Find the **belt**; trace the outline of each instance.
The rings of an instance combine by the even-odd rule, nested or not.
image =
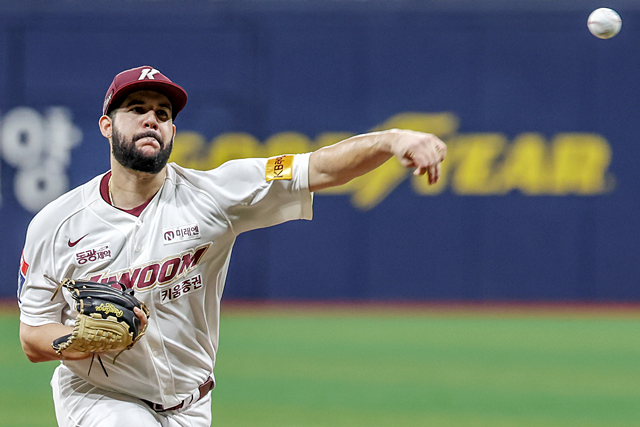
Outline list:
[[[212,377],[209,377],[203,384],[198,387],[198,395],[196,398],[196,393],[181,402],[177,405],[172,407],[167,408],[163,407],[163,405],[151,402],[144,399],[140,399],[147,405],[156,412],[163,412],[180,409],[198,401],[206,395],[210,391],[215,387],[215,383]]]

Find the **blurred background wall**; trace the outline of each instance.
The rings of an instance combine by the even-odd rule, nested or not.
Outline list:
[[[227,299],[533,301],[638,301],[640,222],[639,132],[640,4],[634,1],[492,0],[410,1],[291,0],[273,1],[116,1],[5,1],[0,3],[0,231],[0,297],[15,298],[18,266],[27,225],[35,213],[51,200],[108,169],[108,145],[96,127],[105,93],[115,73],[141,65],[151,65],[188,90],[189,102],[176,121],[178,132],[173,160],[185,166],[206,169],[232,158],[304,152],[368,130],[400,127],[436,133],[449,145],[442,182],[432,188],[392,162],[342,188],[316,194],[313,221],[298,221],[241,235],[237,241],[225,293]],[[599,40],[586,30],[588,13],[600,6],[614,7],[623,18],[622,32],[611,40]]]

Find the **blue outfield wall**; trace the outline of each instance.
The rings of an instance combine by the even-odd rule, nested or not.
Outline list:
[[[7,2],[0,6],[0,228],[4,243],[0,250],[0,297],[15,297],[18,265],[26,228],[33,215],[48,201],[108,169],[108,144],[99,134],[97,124],[106,88],[117,71],[141,65],[153,65],[185,88],[191,98],[176,122],[178,129],[173,160],[187,167],[212,168],[231,158],[307,151],[368,130],[401,127],[436,133],[449,145],[442,182],[431,188],[393,162],[341,188],[316,194],[313,221],[298,221],[241,235],[237,241],[224,297],[229,298],[387,300],[560,301],[639,301],[640,183],[640,84],[640,7],[631,2],[609,2],[623,17],[622,33],[610,40],[596,39],[586,29],[587,15],[600,4],[585,2],[452,2],[268,1],[172,2],[160,1],[107,2]]]

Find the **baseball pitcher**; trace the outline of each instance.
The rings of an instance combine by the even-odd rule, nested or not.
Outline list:
[[[383,164],[393,156],[416,174],[427,174],[430,183],[436,183],[447,146],[433,135],[398,129],[359,135],[310,153],[269,158],[233,160],[211,171],[190,170],[168,162],[176,132],[174,121],[187,102],[187,92],[153,67],[143,66],[118,73],[106,93],[98,128],[110,145],[110,170],[65,194],[41,210],[29,225],[19,270],[20,339],[25,353],[31,362],[61,360],[51,380],[57,423],[64,427],[133,426],[211,426],[211,390],[215,385],[214,370],[218,341],[221,298],[234,241],[240,233],[297,219],[312,219],[313,191],[345,183]]]

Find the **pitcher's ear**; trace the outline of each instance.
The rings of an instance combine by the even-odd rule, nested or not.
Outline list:
[[[104,115],[100,117],[99,122],[99,127],[102,135],[106,138],[110,138],[112,137],[113,125],[112,120],[109,116],[105,115]]]

